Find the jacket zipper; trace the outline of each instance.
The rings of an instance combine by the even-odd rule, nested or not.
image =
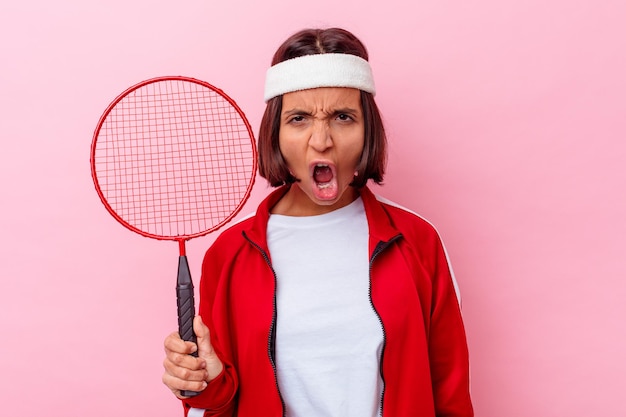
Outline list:
[[[387,241],[380,241],[376,246],[370,259],[369,266],[369,301],[372,309],[377,317],[381,327],[383,335],[383,344],[380,357],[379,370],[383,384],[383,388],[381,393],[379,413],[380,417],[384,416],[383,415],[384,399],[386,386],[383,369],[383,362],[387,339],[385,327],[381,317],[374,305],[372,298],[372,269],[373,263],[377,256],[393,243],[403,236],[399,234]]]
[[[281,417],[285,417],[285,404],[278,384],[277,371],[274,357],[275,355],[275,331],[277,316],[277,299],[276,295],[277,277],[267,253],[257,244],[248,237],[244,231],[242,233],[245,239],[254,247],[259,251],[268,266],[272,272],[274,279],[274,285],[275,285],[273,293],[272,319],[268,339],[267,352],[274,374],[275,386],[281,402],[282,410]]]
[[[277,316],[277,302],[276,295],[277,277],[268,255],[259,245],[254,242],[243,232],[242,233],[245,239],[254,247],[259,251],[268,266],[272,272],[275,288],[273,294],[273,308],[272,321],[269,332],[267,353],[274,373],[275,384],[282,406],[282,416],[285,417],[285,403],[279,388],[277,378],[277,370],[274,357],[275,331]],[[386,343],[386,332],[383,321],[375,307],[372,298],[372,284],[371,279],[372,265],[377,256],[393,243],[403,236],[399,234],[387,241],[380,241],[377,245],[370,259],[369,266],[369,301],[372,309],[376,315],[381,327],[383,335],[383,345],[380,359],[379,370],[383,384],[383,388],[380,400],[380,416],[383,416],[384,397],[386,387],[383,370],[383,361]]]

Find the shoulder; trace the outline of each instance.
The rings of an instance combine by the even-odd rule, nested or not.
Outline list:
[[[255,213],[251,213],[229,225],[221,231],[209,249],[211,251],[222,251],[231,249],[242,244],[244,240],[243,235],[243,231],[250,227],[250,226],[254,221]]]
[[[460,291],[450,261],[446,248],[439,233],[435,227],[430,221],[413,211],[383,197],[376,195],[376,200],[383,207],[385,212],[387,213],[392,224],[403,236],[402,242],[410,247],[413,254],[421,260],[422,264],[428,266],[430,270],[437,270],[436,264],[447,266],[443,269],[448,271],[457,300],[460,305]]]
[[[429,236],[435,238],[439,238],[439,233],[433,224],[426,218],[414,211],[379,195],[375,195],[376,200],[388,215],[390,221],[395,228],[404,235],[415,235],[423,237]]]
[[[203,278],[201,282],[205,284],[209,281],[215,281],[220,277],[223,271],[228,271],[236,260],[240,258],[240,254],[245,251],[248,245],[244,237],[245,225],[252,221],[253,216],[248,216],[222,230],[215,240],[205,252],[202,263],[202,272]],[[212,277],[208,280],[204,278]]]

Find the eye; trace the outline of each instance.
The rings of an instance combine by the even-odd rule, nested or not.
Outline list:
[[[345,113],[340,113],[337,115],[337,119],[341,121],[352,121],[353,119],[351,116]]]
[[[287,120],[288,125],[289,124],[302,124],[306,119],[305,115],[297,114],[290,117]]]

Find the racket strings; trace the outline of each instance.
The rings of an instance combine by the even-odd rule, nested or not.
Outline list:
[[[220,94],[198,84],[176,80],[166,80],[141,87],[119,101],[109,113],[100,130],[95,155],[95,165],[101,190],[110,207],[127,223],[149,234],[168,237],[189,236],[219,227],[245,201],[255,165],[253,145],[247,125],[237,110]]]

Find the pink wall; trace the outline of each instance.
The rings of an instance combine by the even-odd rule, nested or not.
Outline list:
[[[562,0],[488,0],[477,2],[388,0],[378,7],[372,2],[323,0],[293,5],[280,1],[123,0],[36,2],[3,2],[0,8],[0,163],[1,229],[0,356],[0,414],[31,416],[181,415],[179,405],[161,383],[162,337],[175,329],[174,279],[177,251],[175,244],[152,241],[135,235],[118,225],[101,206],[91,182],[89,167],[90,139],[101,112],[120,91],[137,82],[157,75],[180,74],[204,79],[226,90],[245,110],[256,131],[263,109],[262,94],[264,71],[275,48],[289,33],[306,26],[343,26],[357,33],[369,46],[379,90],[378,101],[386,117],[392,148],[386,186],[376,191],[425,215],[439,227],[450,252],[461,288],[472,361],[473,396],[478,417],[624,416],[625,308],[626,186],[626,32],[623,28],[626,7],[622,1]],[[201,257],[212,236],[189,243],[189,255],[196,278]],[[259,180],[245,212],[251,210],[268,189]]]

